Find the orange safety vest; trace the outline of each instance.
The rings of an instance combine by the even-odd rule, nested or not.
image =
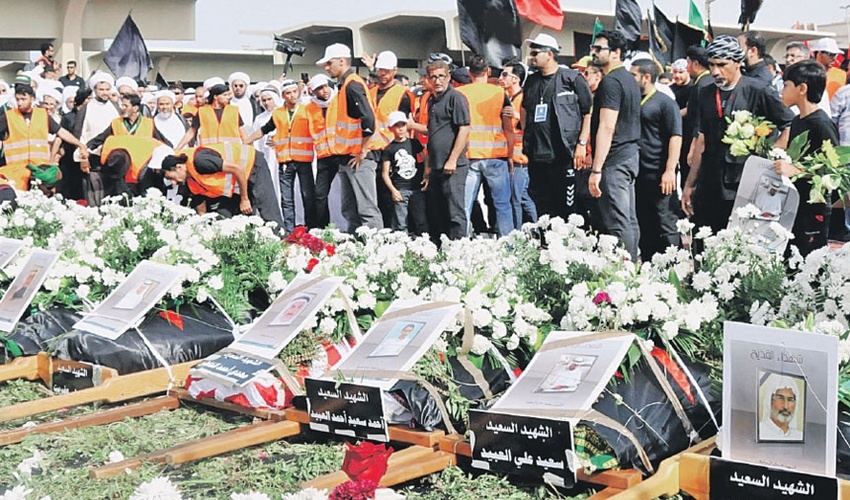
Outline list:
[[[180,113],[185,117],[186,115],[197,116],[198,112],[198,107],[194,105],[184,104],[180,110]]]
[[[467,153],[468,159],[496,159],[509,157],[507,141],[502,128],[501,111],[504,106],[505,95],[504,90],[495,85],[484,83],[472,83],[456,89],[468,98],[470,112],[470,133]]]
[[[278,163],[284,163],[292,161],[303,162],[311,162],[313,158],[313,140],[310,133],[307,115],[303,106],[299,106],[294,113],[290,123],[289,112],[286,107],[276,108],[271,114],[275,124],[275,135],[272,137]]]
[[[304,108],[308,124],[308,130],[311,137],[313,146],[317,159],[327,158],[333,154],[331,151],[331,138],[333,133],[333,129],[328,129],[322,108],[310,101]]]
[[[519,119],[512,119],[512,122],[514,130],[514,143],[512,155],[515,164],[527,165],[529,161],[528,157],[523,154],[523,131],[518,127],[519,123]],[[523,92],[521,90],[511,101],[512,107],[516,110],[522,109]]]
[[[200,122],[200,130],[198,136],[198,141],[200,145],[229,142],[235,142],[242,143],[239,124],[239,110],[237,106],[233,105],[226,105],[222,114],[221,121],[217,119],[215,111],[212,106],[206,106],[199,108],[198,114]]]
[[[375,150],[381,150],[394,140],[394,135],[389,129],[389,114],[399,110],[403,97],[407,94],[412,107],[414,100],[412,93],[400,84],[394,83],[392,87],[384,94],[380,102],[377,100],[378,90],[378,86],[369,89],[369,93],[373,102],[377,103],[375,110],[376,125],[379,133],[370,144],[370,149]]]
[[[103,145],[101,156],[104,160],[115,150],[125,150],[129,154],[131,162],[130,167],[125,176],[126,182],[130,184],[137,184],[139,180],[140,174],[151,158],[154,150],[158,147],[164,145],[161,142],[149,137],[138,135],[112,135],[107,138]]]
[[[830,101],[838,89],[845,85],[847,73],[839,68],[831,67],[827,71],[826,91]]]
[[[8,139],[3,143],[7,165],[0,168],[0,174],[14,185],[16,189],[25,191],[29,189],[30,171],[27,167],[28,164],[40,165],[50,162],[48,139],[49,129],[49,118],[45,109],[39,108],[33,108],[29,125],[18,109],[7,109],[6,114],[8,126]]]
[[[429,107],[428,103],[431,95],[432,95],[430,91],[425,91],[418,101],[417,107],[417,111],[415,115],[417,123],[427,128]],[[426,146],[427,148],[428,136],[429,135],[417,132],[416,137],[424,149]],[[417,154],[417,162],[424,163],[425,159],[425,150]]]
[[[360,120],[349,117],[347,111],[347,100],[346,93],[347,87],[351,82],[356,82],[362,85],[364,89],[369,89],[363,79],[352,71],[344,80],[336,96],[328,107],[326,118],[327,123],[332,125],[333,131],[329,139],[332,153],[338,155],[356,155],[362,152],[362,133]],[[367,91],[366,95],[373,113],[376,105]]]
[[[154,128],[153,121],[151,118],[139,115],[141,122],[133,135],[141,137],[153,137],[154,133]],[[131,135],[125,125],[123,117],[119,117],[112,120],[111,125],[113,135]]]
[[[206,148],[216,151],[226,163],[235,163],[245,171],[246,178],[250,177],[254,164],[256,151],[253,147],[238,143],[227,142],[229,143],[213,143],[183,151],[188,155],[187,168],[189,175],[187,182],[189,189],[193,194],[204,196],[209,198],[230,197],[239,192],[238,182],[233,175],[224,171],[213,174],[200,174],[194,166],[194,157],[198,150]]]

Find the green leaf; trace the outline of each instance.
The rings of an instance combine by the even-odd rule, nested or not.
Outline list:
[[[374,310],[376,318],[380,318],[389,307],[391,303],[388,301],[377,301]]]
[[[793,163],[798,161],[808,151],[809,147],[808,135],[809,131],[807,130],[792,139],[786,151]]]

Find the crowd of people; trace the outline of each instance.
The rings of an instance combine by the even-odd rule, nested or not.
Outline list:
[[[603,31],[596,36],[588,54],[570,67],[557,63],[561,49],[553,36],[543,33],[525,41],[529,51],[528,65],[517,59],[504,60],[501,68],[490,67],[481,55],[472,54],[460,68],[446,53],[431,53],[414,86],[398,69],[398,59],[391,50],[361,56],[369,78],[359,76],[349,47],[340,43],[326,47],[315,76],[252,83],[248,74],[234,71],[226,80],[213,76],[194,89],[177,82],[162,88],[97,71],[87,81],[76,74],[76,62],[66,61],[66,74],[61,77],[50,43],[42,47],[42,57],[10,85],[0,80],[0,139],[4,144],[0,169],[0,199],[14,199],[14,190],[38,189],[97,207],[105,196],[142,196],[152,187],[202,213],[215,212],[225,216],[255,213],[276,224],[284,234],[294,231],[298,211],[308,229],[328,226],[336,205],[328,202],[333,179],[339,178],[339,211],[350,233],[362,225],[454,239],[485,233],[503,236],[544,214],[563,217],[579,213],[592,229],[615,236],[635,261],[681,244],[676,222],[683,216],[718,231],[728,223],[743,168],[723,141],[728,116],[745,109],[776,124],[777,146],[784,148],[792,137],[807,132],[813,150],[826,140],[850,146],[850,87],[835,58],[841,52],[833,39],[788,43],[783,68],[765,52],[765,40],[756,32],[718,37],[664,68],[646,53],[634,53],[618,31]],[[831,204],[807,204],[808,182],[804,175],[795,181],[802,199],[794,227],[795,243],[804,254],[827,243]],[[774,171],[793,178],[801,170],[786,162],[776,162]]]

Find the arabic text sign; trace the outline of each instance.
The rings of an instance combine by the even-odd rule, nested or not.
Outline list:
[[[306,378],[305,383],[310,421],[310,428],[317,431],[384,442],[389,440],[383,405],[381,389],[377,387],[346,383],[340,383],[330,380]]]
[[[761,466],[712,457],[710,464],[710,487],[709,500],[772,500],[789,497],[798,500],[812,499],[825,500],[838,499],[838,480],[833,477],[820,476]]]

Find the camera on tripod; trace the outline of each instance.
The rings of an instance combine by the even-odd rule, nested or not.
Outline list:
[[[290,57],[293,55],[302,56],[304,55],[307,49],[306,43],[304,39],[300,37],[285,37],[276,35],[274,36],[275,46],[275,50],[283,53]]]

